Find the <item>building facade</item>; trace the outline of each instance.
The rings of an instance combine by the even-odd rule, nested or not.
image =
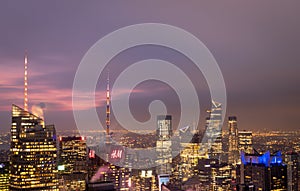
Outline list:
[[[206,118],[206,141],[205,139],[206,146],[209,157],[209,158],[213,158],[220,159],[221,156],[223,152],[222,145],[222,104],[212,100],[212,106],[211,110],[207,111],[210,115],[210,116]]]
[[[287,169],[288,187],[288,191],[298,191],[298,154],[294,152],[290,152],[285,155],[285,162],[287,165]]]
[[[157,166],[158,164],[157,170],[157,174],[171,174],[172,153],[171,147],[172,147],[171,137],[172,135],[172,116],[170,115],[160,115],[158,116],[157,117],[157,140],[156,144],[157,158]]]
[[[59,164],[58,168],[60,184],[60,188],[66,190],[75,190],[82,191],[86,190],[87,168],[87,151],[86,138],[82,136],[75,136],[71,137],[59,137],[59,159],[58,164]]]
[[[238,133],[237,122],[237,118],[234,116],[230,116],[228,119],[228,127],[229,133],[228,138],[229,142],[228,155],[228,163],[231,164],[235,165],[236,164],[239,162],[239,157],[238,140]]]
[[[249,154],[253,153],[253,140],[252,131],[238,131],[238,139],[239,151],[242,151]]]
[[[54,125],[45,126],[43,119],[38,117],[23,109],[13,104],[12,109],[11,143],[10,152],[9,176],[10,190],[38,190],[49,191],[58,190],[57,167],[57,156],[56,137],[56,133]]]
[[[9,191],[9,162],[0,162],[0,190],[3,191]]]
[[[252,154],[248,154],[241,151],[241,160],[242,162],[238,171],[239,173],[239,183],[241,187],[246,188],[243,190],[254,190],[273,191],[278,190],[282,191],[286,191],[288,186],[287,173],[287,165],[283,163],[281,152],[278,152],[272,155],[268,151],[263,154],[256,153]]]

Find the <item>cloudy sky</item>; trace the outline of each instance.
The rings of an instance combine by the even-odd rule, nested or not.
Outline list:
[[[10,127],[11,116],[10,112],[12,103],[23,106],[23,63],[25,50],[27,50],[29,59],[29,96],[30,106],[41,103],[45,104],[45,119],[47,123],[54,123],[59,130],[76,128],[72,111],[72,89],[74,77],[78,66],[83,57],[90,47],[105,35],[122,27],[142,23],[162,23],[176,26],[188,31],[194,35],[204,43],[214,56],[223,74],[227,92],[227,115],[237,115],[240,129],[247,129],[298,130],[300,115],[300,24],[300,2],[272,0],[263,1],[255,0],[250,2],[230,1],[211,1],[201,2],[196,0],[187,2],[179,1],[91,1],[87,3],[80,1],[39,1],[29,0],[25,1],[1,1],[0,7],[0,131],[8,131]],[[129,65],[140,60],[152,58],[167,60],[181,67],[187,73],[197,86],[201,108],[200,126],[204,126],[205,110],[210,106],[209,99],[209,94],[205,80],[202,76],[195,73],[189,60],[174,51],[165,48],[152,46],[133,48],[125,51],[112,60],[109,68],[112,82]],[[138,85],[132,93],[130,103],[134,117],[141,121],[149,119],[148,106],[151,101],[158,99],[165,101],[168,111],[176,119],[178,108],[178,98],[170,87],[157,81],[148,81]],[[100,119],[104,120],[105,88],[105,74],[101,74],[98,82],[96,104]]]

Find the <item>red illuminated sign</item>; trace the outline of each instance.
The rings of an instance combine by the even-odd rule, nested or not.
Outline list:
[[[123,150],[115,149],[113,149],[110,156],[111,156],[111,159],[121,159],[122,158]]]
[[[115,146],[111,148],[109,155],[110,160],[113,162],[117,162],[121,161],[124,157],[125,156],[124,149],[120,146]]]
[[[95,151],[94,150],[90,150],[89,153],[89,158],[95,158]]]

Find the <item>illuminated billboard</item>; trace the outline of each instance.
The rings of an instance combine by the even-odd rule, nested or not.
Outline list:
[[[109,157],[109,161],[114,163],[119,162],[120,162],[124,159],[125,155],[125,152],[123,147],[121,146],[112,146],[110,150]]]

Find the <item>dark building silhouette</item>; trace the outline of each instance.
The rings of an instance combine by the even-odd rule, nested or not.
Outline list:
[[[285,162],[287,165],[287,172],[288,186],[288,190],[291,191],[298,191],[298,154],[294,152],[290,152],[285,155]]]
[[[9,162],[0,162],[0,190],[3,191],[8,191],[9,189]]]

